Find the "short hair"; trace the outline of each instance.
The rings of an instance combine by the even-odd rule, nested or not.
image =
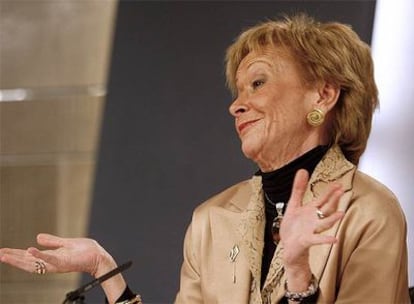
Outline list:
[[[232,45],[227,49],[226,58],[226,73],[227,83],[232,93],[236,94],[236,74],[239,64],[246,55],[253,51],[259,51],[270,45],[287,50],[296,62],[305,82],[311,84],[321,81],[325,81],[340,88],[339,98],[332,112],[332,121],[328,133],[331,145],[336,144],[340,146],[346,158],[356,166],[366,147],[371,127],[373,113],[378,104],[378,93],[374,78],[374,70],[370,47],[347,25],[336,22],[321,23],[305,14],[301,14],[290,17],[264,22],[252,27],[241,33]]]

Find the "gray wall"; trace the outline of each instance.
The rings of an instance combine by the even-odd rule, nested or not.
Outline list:
[[[194,207],[213,194],[238,181],[249,177],[256,171],[255,166],[245,159],[239,149],[239,142],[233,129],[233,121],[227,111],[231,98],[225,87],[223,60],[225,49],[242,29],[259,21],[284,13],[296,11],[305,11],[323,20],[335,20],[351,24],[365,41],[370,41],[375,1],[346,1],[202,2],[123,2],[119,4],[109,85],[109,93],[105,111],[90,226],[90,236],[99,240],[116,258],[120,263],[130,259],[134,261],[133,268],[125,273],[132,288],[143,295],[146,303],[171,303],[179,285],[179,270],[182,258],[182,240]],[[87,298],[89,303],[100,303],[102,299],[101,291],[92,291]]]

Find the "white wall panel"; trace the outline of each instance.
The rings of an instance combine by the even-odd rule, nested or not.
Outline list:
[[[405,212],[408,224],[409,261],[410,285],[414,285],[414,153],[414,15],[414,0],[399,0],[395,1],[383,0],[377,0],[372,47],[376,70],[376,79],[380,94],[380,110],[375,113],[372,134],[370,138],[368,148],[361,162],[361,169],[370,175],[375,177],[392,189],[399,199]]]

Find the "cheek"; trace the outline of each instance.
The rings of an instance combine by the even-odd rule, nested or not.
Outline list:
[[[265,136],[269,139],[273,141],[285,140],[289,140],[305,131],[306,127],[306,116],[303,107],[293,107],[279,106],[281,107],[275,108],[270,112],[268,113],[268,117],[266,120]]]
[[[260,110],[268,116],[275,118],[282,116],[286,111],[289,104],[289,98],[284,94],[282,90],[264,90],[258,97],[255,102],[255,103]]]
[[[275,127],[279,130],[289,128],[288,126],[298,124],[303,125],[304,120],[306,123],[306,113],[304,96],[293,90],[287,90],[282,87],[277,87],[277,89],[263,91],[254,101],[257,110],[263,113],[265,118],[265,128],[268,132],[272,132]]]
[[[278,98],[274,98],[268,103],[267,108],[267,112],[273,121],[274,120],[285,122],[302,120],[306,115],[306,111],[305,106],[306,102],[303,97],[303,96],[290,93],[278,96]]]
[[[267,118],[266,121],[267,125],[267,129],[270,129],[275,126],[280,127],[289,122],[290,119],[292,119],[292,111],[288,108],[282,105],[277,105],[275,104],[268,108],[267,114]]]

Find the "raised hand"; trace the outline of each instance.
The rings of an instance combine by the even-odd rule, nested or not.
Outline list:
[[[283,245],[283,260],[289,284],[289,288],[293,290],[306,290],[311,276],[309,261],[309,251],[310,247],[317,245],[333,243],[337,241],[335,237],[320,233],[330,228],[339,220],[343,217],[344,213],[337,210],[339,200],[343,193],[341,185],[333,183],[328,188],[327,192],[320,198],[305,205],[302,205],[304,195],[309,180],[309,176],[306,170],[299,170],[296,174],[290,199],[284,216],[281,225],[280,232],[281,242]]]
[[[320,233],[330,228],[339,220],[343,217],[343,212],[337,210],[339,200],[343,193],[341,185],[333,183],[322,197],[303,206],[302,202],[309,178],[308,174],[306,170],[299,170],[296,174],[290,199],[281,225],[280,234],[284,249],[285,263],[290,264],[301,258],[303,254],[307,254],[308,250],[311,246],[336,242],[336,238],[333,236],[324,235]]]

